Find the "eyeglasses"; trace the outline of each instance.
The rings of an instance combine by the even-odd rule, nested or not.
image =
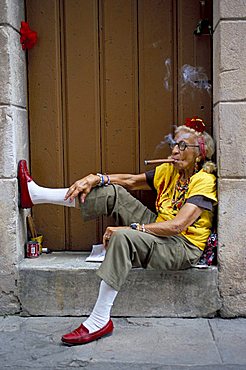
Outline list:
[[[199,147],[199,145],[192,144],[188,144],[184,141],[179,141],[181,142],[173,142],[169,144],[170,149],[173,150],[176,145],[177,145],[179,150],[182,151],[183,151],[188,147]]]

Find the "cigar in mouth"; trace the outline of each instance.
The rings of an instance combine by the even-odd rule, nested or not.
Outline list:
[[[161,159],[145,160],[144,163],[146,165],[156,164],[169,163],[174,163],[175,161],[175,160],[171,158],[166,158],[168,159]]]

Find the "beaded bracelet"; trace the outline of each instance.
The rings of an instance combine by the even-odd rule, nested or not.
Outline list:
[[[100,180],[99,185],[98,183],[98,187],[108,186],[110,183],[110,179],[108,175],[106,174],[97,173],[96,175],[99,176]],[[105,183],[104,176],[104,174],[107,178],[107,183]]]
[[[106,186],[110,185],[110,178],[106,173],[105,175],[107,178],[107,183],[104,185]]]
[[[105,182],[104,180],[104,176],[100,173],[95,174],[98,176],[99,176],[100,180],[99,185],[98,183],[98,187],[100,187],[104,186]]]

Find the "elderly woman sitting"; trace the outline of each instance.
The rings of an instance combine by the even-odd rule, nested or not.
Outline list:
[[[91,314],[78,328],[62,337],[62,342],[68,345],[84,344],[112,333],[113,329],[113,324],[110,318],[110,312],[118,292],[124,283],[131,268],[135,267],[152,268],[162,270],[176,270],[188,268],[199,260],[204,249],[211,230],[213,214],[213,207],[216,202],[216,179],[213,173],[216,167],[210,160],[214,152],[214,143],[210,135],[205,132],[205,126],[201,118],[186,119],[186,124],[178,127],[175,132],[175,138],[170,143],[171,151],[171,163],[165,163],[148,172],[136,175],[130,174],[115,174],[109,175],[91,174],[77,181],[67,189],[51,189],[38,186],[29,175],[25,160],[20,161],[18,174],[21,196],[21,207],[28,208],[41,203],[50,203],[75,207],[77,200],[83,219],[88,220],[103,215],[113,215],[118,226],[107,227],[103,236],[103,243],[106,249],[106,256],[97,273],[102,280],[97,301]],[[156,200],[156,213],[152,212],[126,190],[155,189],[157,195]]]

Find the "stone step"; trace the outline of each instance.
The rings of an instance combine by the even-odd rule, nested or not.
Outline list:
[[[112,316],[159,317],[214,317],[221,306],[217,278],[218,272],[216,266],[205,269],[192,268],[187,270],[167,272],[141,269],[132,269],[125,284],[122,288],[116,299],[112,312]],[[84,262],[89,253],[81,252],[54,252],[48,255],[42,254],[39,258],[25,259],[19,264],[19,294],[23,316],[81,316],[90,314],[96,300],[100,281],[95,272],[101,263]]]

